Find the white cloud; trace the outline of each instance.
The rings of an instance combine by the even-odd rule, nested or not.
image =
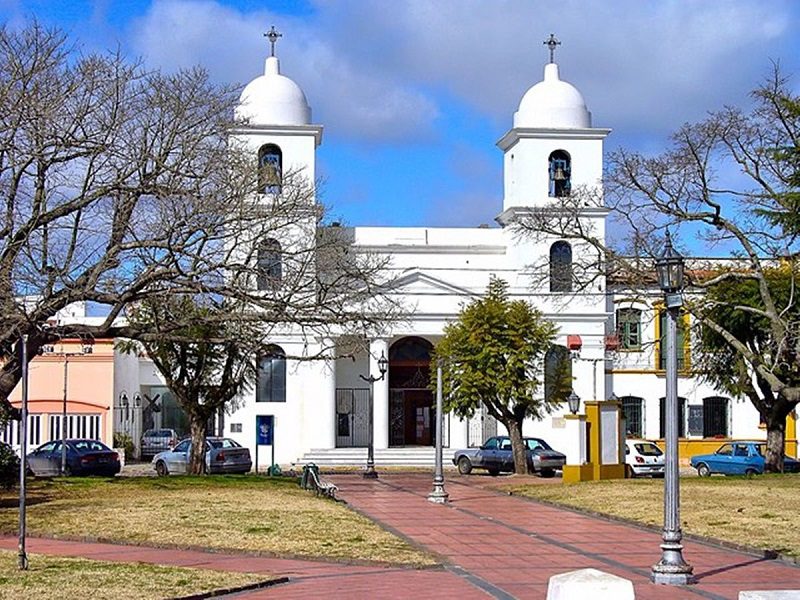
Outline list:
[[[145,16],[135,22],[132,29],[132,43],[151,65],[172,69],[199,63],[205,66],[217,81],[246,83],[263,72],[263,60],[269,50],[262,33],[273,23],[284,32],[276,53],[281,59],[282,72],[296,81],[304,90],[312,107],[314,121],[323,123],[343,136],[386,141],[409,139],[429,135],[438,110],[435,102],[413,88],[413,82],[389,77],[379,70],[365,68],[338,55],[327,34],[303,20],[263,11],[245,14],[210,0],[156,0]]]

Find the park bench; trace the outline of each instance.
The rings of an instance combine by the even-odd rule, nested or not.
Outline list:
[[[309,463],[303,466],[303,473],[300,480],[300,485],[305,489],[310,489],[314,491],[316,495],[322,495],[334,499],[338,488],[335,484],[322,480],[319,474],[319,469],[314,463]]]

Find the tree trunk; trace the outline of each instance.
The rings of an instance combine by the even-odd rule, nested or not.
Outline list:
[[[784,468],[785,435],[786,419],[786,415],[781,414],[779,415],[770,415],[767,420],[767,437],[765,463],[765,472],[772,473],[783,472]]]
[[[188,474],[193,475],[202,475],[206,473],[206,420],[194,413],[190,413],[190,428],[192,441],[188,469]]]
[[[515,420],[508,420],[505,424],[509,432],[514,460],[514,472],[517,474],[529,474],[528,463],[528,455],[522,435],[522,422]]]

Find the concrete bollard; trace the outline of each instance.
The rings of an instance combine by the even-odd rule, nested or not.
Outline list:
[[[588,568],[555,575],[550,578],[548,587],[547,600],[584,600],[590,598],[594,600],[635,600],[633,585],[631,581],[612,574],[603,572],[596,569]]]
[[[738,596],[739,600],[800,600],[800,590],[775,590],[771,591],[741,591]]]

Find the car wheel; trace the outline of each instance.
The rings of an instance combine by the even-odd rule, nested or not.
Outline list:
[[[700,463],[697,467],[697,472],[700,477],[708,477],[712,474],[708,466],[704,463]]]
[[[495,477],[499,475],[499,469],[493,469],[488,469],[488,472],[490,476]]]
[[[458,471],[461,475],[466,475],[470,473],[472,469],[472,465],[470,461],[467,457],[463,456],[458,459],[457,465]]]
[[[63,471],[63,475],[68,477],[73,475],[73,472],[70,466],[68,465],[66,465]]]
[[[158,476],[161,477],[167,476],[169,473],[165,463],[162,461],[158,461],[156,464],[155,469]]]
[[[551,478],[555,476],[555,470],[551,468],[543,468],[545,469],[541,469],[539,473],[541,477],[546,478]]]
[[[753,468],[747,468],[745,472],[745,476],[750,477],[754,476],[759,474],[759,471]]]
[[[632,467],[631,466],[626,464],[625,467],[625,478],[631,479],[635,477],[635,474]]]

